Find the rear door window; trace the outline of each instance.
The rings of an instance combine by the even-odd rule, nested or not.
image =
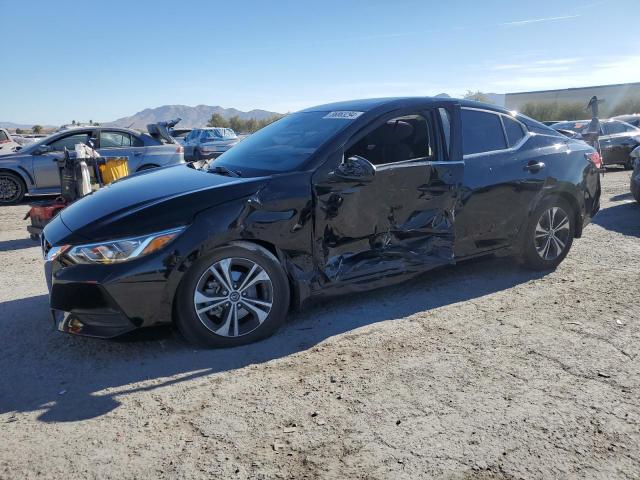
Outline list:
[[[498,114],[482,111],[465,109],[463,108],[461,113],[462,123],[463,145],[463,154],[467,155],[483,153],[506,149],[507,145],[501,120]]]
[[[521,124],[517,121],[507,116],[503,115],[502,118],[510,148],[519,143],[524,137],[525,133]]]
[[[102,131],[100,134],[100,148],[116,148],[131,147],[131,138],[129,134],[123,132],[107,131]]]
[[[449,158],[451,154],[450,146],[451,130],[451,124],[450,117],[448,111],[444,108],[439,108],[438,111],[440,116],[441,122],[443,139],[447,156]]]

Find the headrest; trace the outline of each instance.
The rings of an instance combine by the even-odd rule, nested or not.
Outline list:
[[[414,129],[412,125],[403,121],[397,120],[395,121],[390,121],[380,128],[378,137],[379,141],[386,143],[393,144],[399,143],[407,139],[412,136]]]

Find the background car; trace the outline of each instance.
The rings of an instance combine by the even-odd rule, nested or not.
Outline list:
[[[187,339],[209,346],[236,346],[271,335],[284,321],[289,309],[300,307],[306,300],[388,286],[435,268],[484,255],[514,255],[533,270],[553,269],[562,261],[600,206],[599,154],[585,143],[567,138],[540,123],[492,105],[446,98],[367,99],[324,105],[291,114],[259,130],[202,170],[188,164],[147,172],[93,193],[68,207],[50,222],[43,232],[46,277],[51,286],[50,305],[59,330],[71,333],[107,337],[174,320]],[[86,311],[86,298],[92,298],[91,311]]]
[[[632,125],[622,121],[609,119],[610,120],[601,120],[601,134],[598,139],[602,157],[603,165],[621,165],[628,169],[633,168],[633,160],[630,154],[636,147],[640,146],[640,129]],[[557,123],[552,126],[555,130],[570,130],[580,134],[585,133],[591,120],[579,120],[577,121],[563,122]]]
[[[617,120],[625,122],[634,126],[640,128],[640,114],[632,114],[630,115],[623,115],[612,117],[612,120]]]
[[[14,149],[22,145],[15,140],[9,132],[5,128],[0,128],[0,155],[5,155],[13,153]]]
[[[65,149],[73,150],[76,144],[81,143],[93,146],[103,157],[115,156],[127,158],[130,173],[157,167],[175,164],[184,162],[183,148],[162,129],[149,125],[151,133],[145,134],[130,129],[110,127],[77,127],[58,132],[35,143],[24,146],[9,155],[0,156],[0,204],[13,204],[21,201],[25,195],[56,194],[60,192],[60,181],[58,167],[55,161],[57,155]]]
[[[189,161],[216,158],[237,144],[240,140],[232,128],[214,127],[193,129],[186,137],[183,144],[185,149],[185,159]]]
[[[194,129],[190,128],[178,128],[174,127],[174,128],[169,129],[169,132],[172,137],[181,144],[184,145],[185,139],[189,133]]]

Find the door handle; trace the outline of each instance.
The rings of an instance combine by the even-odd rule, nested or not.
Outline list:
[[[138,151],[134,151],[134,156],[138,156],[142,155],[143,152]]]
[[[544,162],[536,161],[532,161],[523,167],[523,169],[534,173],[539,171],[546,167]]]

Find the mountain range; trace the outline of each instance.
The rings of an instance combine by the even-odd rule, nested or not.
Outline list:
[[[236,116],[243,120],[253,119],[260,120],[272,117],[279,113],[256,109],[246,112],[238,110],[234,108],[226,108],[219,106],[200,105],[193,107],[182,105],[165,105],[160,107],[146,109],[127,117],[120,118],[114,121],[102,123],[102,125],[109,126],[129,127],[140,129],[145,129],[147,124],[174,119],[178,117],[182,119],[178,125],[180,127],[202,127],[206,125],[212,114],[217,113],[226,118],[230,118]]]
[[[206,125],[212,114],[217,113],[226,118],[237,116],[243,120],[253,119],[260,120],[280,115],[276,112],[256,109],[245,112],[234,108],[226,108],[219,106],[198,105],[193,107],[185,105],[165,105],[155,108],[148,108],[129,116],[108,122],[101,122],[101,125],[110,126],[128,127],[145,130],[148,124],[174,119],[178,117],[182,119],[178,127],[201,127]],[[505,94],[486,93],[489,101],[500,106],[504,106],[505,100]],[[20,124],[9,122],[0,122],[0,128],[6,128],[13,129],[17,128],[30,129],[33,124]],[[55,128],[46,125],[45,129]],[[437,96],[449,96],[446,94],[441,94]]]
[[[213,113],[217,113],[226,118],[237,116],[243,120],[253,119],[260,120],[280,115],[276,112],[256,109],[245,112],[234,108],[226,108],[219,106],[198,105],[194,107],[183,105],[166,105],[154,108],[148,108],[129,116],[120,118],[116,120],[107,122],[98,122],[104,126],[130,127],[137,129],[146,130],[147,124],[174,119],[178,117],[182,119],[178,126],[183,127],[205,127]],[[20,124],[12,122],[0,122],[0,128],[15,129],[15,128],[30,129],[34,124]],[[46,125],[44,129],[53,129],[57,127]]]

